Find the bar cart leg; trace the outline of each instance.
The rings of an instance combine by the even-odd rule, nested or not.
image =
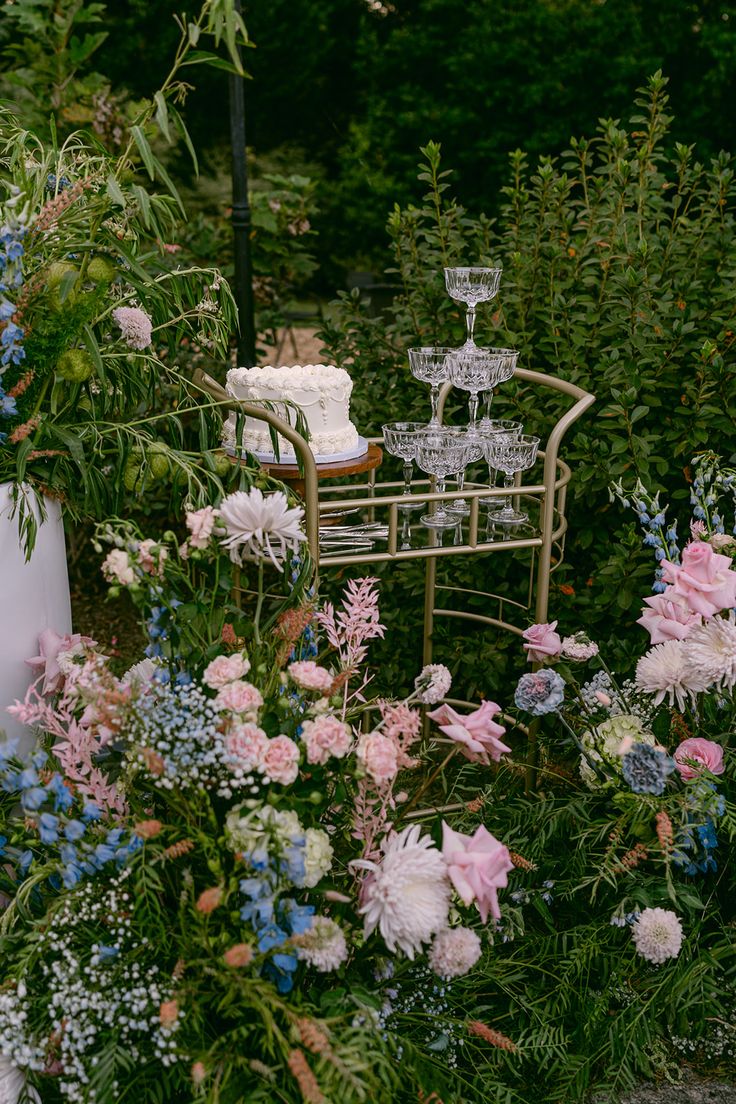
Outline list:
[[[423,666],[432,662],[433,648],[434,614],[436,597],[436,583],[437,561],[433,556],[426,560],[423,636]]]

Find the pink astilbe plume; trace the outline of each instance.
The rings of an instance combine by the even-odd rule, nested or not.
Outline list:
[[[331,603],[326,603],[323,611],[315,613],[316,620],[323,629],[330,644],[338,650],[344,666],[354,670],[367,656],[367,641],[384,636],[385,630],[379,619],[377,581],[375,578],[365,578],[357,581],[348,581],[341,608],[336,611]]]

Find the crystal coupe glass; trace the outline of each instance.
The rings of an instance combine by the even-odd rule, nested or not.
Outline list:
[[[451,298],[466,305],[466,322],[467,338],[464,347],[472,349],[475,345],[473,336],[477,303],[491,300],[498,292],[502,270],[498,268],[468,267],[444,268],[446,290]]]
[[[488,351],[498,355],[498,362],[495,383],[483,393],[484,413],[480,425],[480,431],[484,432],[485,427],[491,422],[491,407],[495,387],[510,380],[516,369],[518,358],[518,350],[494,348]]]
[[[411,482],[413,471],[413,463],[416,458],[418,437],[428,428],[425,424],[414,422],[392,422],[382,426],[383,437],[386,450],[392,455],[402,459],[403,463],[404,488],[403,493],[406,497],[411,495]],[[401,504],[399,508],[403,510],[411,510],[423,508],[423,503],[407,502]]]
[[[466,427],[443,427],[443,431],[457,437],[465,442],[466,450],[463,459],[463,466],[454,473],[457,483],[457,491],[462,491],[464,487],[466,469],[468,465],[481,459],[484,454],[484,444],[483,440]],[[448,513],[465,516],[470,515],[470,507],[465,498],[450,500],[446,509]]]
[[[477,434],[479,428],[477,417],[480,392],[492,389],[498,380],[498,372],[502,367],[505,371],[508,358],[505,351],[501,353],[493,349],[474,346],[468,349],[462,347],[456,350],[448,357],[449,365],[449,378],[455,386],[469,392],[469,429]]]
[[[489,513],[488,521],[503,524],[520,524],[528,520],[528,514],[513,509],[510,493],[516,473],[531,468],[535,462],[540,441],[538,437],[522,435],[509,439],[504,434],[489,436],[489,463],[495,468],[505,474],[505,486],[508,493],[501,509],[495,512]]]
[[[517,438],[523,431],[523,423],[506,419],[484,420],[480,422],[479,433],[482,450],[488,465],[489,479],[489,490],[494,488],[496,480],[496,470],[491,463],[491,451],[492,439],[498,443],[498,437],[505,437],[507,441]],[[484,497],[479,500],[480,504],[490,507],[496,507],[497,499],[493,497]]]
[[[407,349],[411,373],[416,379],[430,384],[431,392],[431,417],[429,427],[440,427],[440,422],[437,414],[440,385],[449,379],[449,355],[456,351],[450,348],[438,347],[421,347]]]
[[[419,468],[426,473],[435,476],[438,494],[444,494],[446,478],[464,468],[467,446],[464,434],[430,428],[418,437],[416,461]],[[421,516],[421,522],[427,527],[440,529],[456,527],[458,520],[457,515],[450,514],[440,501],[434,513]]]

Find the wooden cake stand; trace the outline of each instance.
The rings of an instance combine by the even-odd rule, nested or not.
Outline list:
[[[383,453],[381,447],[375,444],[369,444],[366,452],[359,456],[352,459],[334,463],[316,464],[318,480],[332,479],[364,473],[378,468],[382,462]],[[297,464],[272,463],[260,461],[262,467],[270,474],[290,485],[300,497],[305,498],[305,485]]]

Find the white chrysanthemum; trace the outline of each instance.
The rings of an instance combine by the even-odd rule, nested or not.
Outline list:
[[[305,512],[299,507],[289,508],[286,495],[279,490],[264,497],[260,489],[254,487],[249,492],[237,491],[225,497],[219,508],[220,519],[226,529],[226,536],[221,539],[222,546],[228,550],[232,562],[242,564],[244,556],[257,559],[269,558],[278,571],[283,571],[279,561],[285,558],[287,551],[297,552],[300,545],[306,538],[300,526]]]
[[[428,954],[430,967],[438,976],[446,980],[466,974],[478,961],[482,953],[480,937],[472,930],[462,926],[443,930],[435,938]]]
[[[305,871],[304,876],[297,884],[301,887],[311,888],[315,887],[332,866],[333,850],[326,832],[320,829],[308,828],[305,833],[305,842],[304,863]]]
[[[450,888],[444,859],[428,835],[420,836],[420,827],[415,825],[387,837],[382,844],[383,857],[378,864],[360,859],[350,865],[371,871],[363,887],[363,902],[359,911],[365,918],[365,933],[368,937],[377,927],[389,949],[395,952],[397,945],[410,959],[439,931],[447,925],[450,896]]]
[[[677,704],[680,711],[684,711],[687,699],[704,690],[707,684],[692,667],[688,659],[686,641],[678,640],[670,640],[652,647],[638,662],[635,681],[638,688],[644,692],[653,695],[655,705],[660,705],[667,696],[669,705]]]
[[[661,964],[668,959],[677,957],[683,941],[683,930],[679,919],[673,911],[659,908],[646,908],[641,913],[632,926],[632,934],[638,954],[656,964]]]
[[[347,959],[348,953],[344,932],[334,920],[325,916],[315,916],[312,920],[310,928],[302,934],[292,937],[292,943],[296,946],[298,957],[322,973],[337,969]]]
[[[420,674],[415,680],[415,688],[420,701],[426,704],[434,704],[441,701],[446,696],[450,689],[452,681],[452,677],[448,668],[441,664],[431,664],[424,667]]]
[[[727,618],[717,617],[711,619],[693,630],[686,640],[686,653],[692,671],[709,687],[717,686],[723,689],[732,690],[736,681],[736,621],[732,610]]]
[[[143,688],[152,682],[159,668],[152,658],[145,658],[129,668],[122,677],[121,681],[123,685],[132,685],[138,688]]]
[[[581,742],[586,751],[588,758],[581,756],[579,770],[582,779],[591,790],[596,788],[602,783],[592,767],[590,760],[620,771],[620,749],[623,741],[653,745],[656,741],[654,735],[643,727],[641,720],[633,714],[619,714],[604,721],[582,735]]]

